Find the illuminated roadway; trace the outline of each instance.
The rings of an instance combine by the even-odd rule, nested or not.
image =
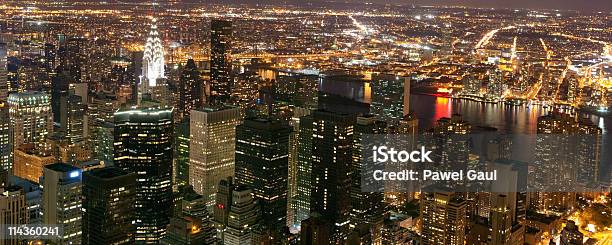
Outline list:
[[[515,28],[515,26],[509,26],[505,27],[492,30],[486,33],[480,41],[476,44],[475,49],[479,49],[487,45],[490,41],[495,35],[495,34],[501,30],[507,30]]]

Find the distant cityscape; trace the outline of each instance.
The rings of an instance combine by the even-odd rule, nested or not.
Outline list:
[[[612,244],[612,140],[608,131],[612,126],[612,9],[599,12],[403,5],[375,3],[200,3],[176,0],[144,1],[29,1],[3,0],[0,7],[0,244],[378,244],[487,244],[491,245]],[[403,165],[399,168],[494,172],[500,178],[489,182],[374,181],[373,168],[389,171],[398,166],[391,164],[373,165],[367,152],[386,139],[409,150],[431,150],[434,164]]]

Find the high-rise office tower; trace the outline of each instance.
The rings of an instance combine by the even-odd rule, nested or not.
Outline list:
[[[299,221],[296,222],[296,216],[297,212],[296,201],[298,190],[297,178],[298,174],[298,154],[300,141],[300,118],[309,114],[311,110],[307,109],[294,106],[293,115],[289,123],[292,127],[292,131],[289,138],[288,169],[288,184],[287,205],[288,203],[287,211],[287,226],[299,226]]]
[[[529,187],[543,191],[538,193],[531,192],[530,206],[538,210],[551,209],[560,211],[571,209],[575,204],[575,186],[588,186],[598,182],[601,151],[601,137],[602,131],[588,119],[578,120],[571,115],[554,112],[548,115],[538,118],[534,163],[529,176]]]
[[[43,189],[43,224],[53,225],[54,224],[62,224],[63,229],[62,236],[56,242],[60,244],[78,244],[81,242],[82,228],[82,174],[81,169],[64,163],[55,163],[44,167],[43,174],[43,179],[42,183]]]
[[[84,38],[74,37],[65,39],[60,43],[60,47],[58,53],[60,64],[63,70],[67,72],[70,78],[70,82],[79,83],[81,82],[82,70],[81,71],[83,60],[82,49],[81,49],[85,40]]]
[[[114,162],[117,167],[137,174],[135,210],[136,243],[157,243],[165,235],[172,209],[172,170],[173,148],[173,109],[158,109],[150,108],[146,109],[128,110],[115,113],[114,118],[115,122],[114,137]]]
[[[27,207],[25,194],[22,188],[18,186],[10,186],[6,187],[0,188],[0,221],[2,224],[18,226],[19,225],[29,224]],[[0,244],[5,245],[16,245],[21,244],[21,241],[12,236],[12,237],[6,232],[2,232],[0,235]]]
[[[466,208],[467,202],[454,193],[448,192],[429,192],[423,194],[420,207],[420,213],[422,216],[422,227],[421,244],[427,245],[434,244],[442,244],[457,245],[464,244],[465,236],[465,232],[467,224]]]
[[[140,76],[140,84],[138,88],[138,102],[140,103],[144,96],[153,99],[159,99],[159,87],[164,86],[165,73],[164,52],[161,39],[157,27],[157,19],[153,18],[150,31],[146,40],[142,63],[142,73]]]
[[[84,137],[86,123],[84,122],[85,116],[86,106],[83,102],[83,97],[71,93],[65,97],[62,97],[62,100],[60,104],[60,126],[61,124],[60,130],[66,138],[70,144],[75,144],[83,141]]]
[[[8,97],[9,88],[7,64],[7,47],[6,43],[0,43],[0,101],[6,101]]]
[[[232,24],[230,21],[222,20],[215,20],[217,19],[211,21],[211,54],[210,58],[211,70],[211,87],[210,89],[212,102],[218,104],[228,102],[231,94],[232,82],[230,77],[231,67],[231,56],[232,28]]]
[[[82,244],[133,244],[135,237],[136,227],[133,225],[136,193],[136,178],[137,174],[127,172],[119,168],[113,167],[106,167],[83,172],[83,213]]]
[[[501,194],[493,194],[491,197],[491,204],[490,217],[492,230],[491,233],[491,244],[498,245],[508,244],[510,240],[511,236],[512,222],[512,218],[511,199],[507,195]]]
[[[200,73],[193,59],[189,59],[183,69],[180,76],[179,85],[179,92],[178,115],[181,119],[190,115],[191,110],[200,108],[202,106],[203,98],[203,82],[200,77]]]
[[[251,244],[252,230],[258,219],[258,211],[251,190],[243,187],[237,187],[232,193],[232,202],[229,213],[227,229],[223,237],[224,244],[231,244],[244,245]]]
[[[175,125],[176,138],[175,143],[175,155],[173,173],[173,177],[174,189],[177,190],[189,184],[189,161],[190,131],[190,123],[188,117]]]
[[[182,224],[181,219],[186,220],[195,220],[193,221],[189,221],[197,225],[199,231],[195,231],[189,236],[194,237],[200,237],[200,230],[202,234],[204,242],[197,243],[199,244],[214,244],[216,237],[216,231],[214,228],[212,218],[207,209],[206,203],[203,197],[195,192],[191,186],[187,186],[182,188],[179,196],[183,199],[179,201],[177,213],[176,211],[175,217],[180,219],[177,224]],[[183,235],[179,235],[180,239],[181,240],[188,237],[184,232]],[[177,226],[181,227],[182,225]]]
[[[242,119],[240,113],[239,108],[227,107],[216,107],[214,108],[207,108],[200,110],[193,110],[190,117],[189,184],[193,186],[195,191],[199,194],[203,195],[207,202],[207,204],[211,210],[214,204],[217,187],[220,181],[234,175],[235,153],[236,127]]]
[[[51,107],[53,114],[53,120],[54,124],[61,127],[61,118],[63,114],[61,104],[65,101],[70,89],[70,84],[75,82],[68,72],[63,66],[59,66],[56,70],[56,74],[52,77],[51,84]]]
[[[224,233],[227,226],[228,222],[229,213],[232,202],[232,195],[235,187],[231,177],[220,181],[217,188],[216,199],[213,216],[214,221],[214,225],[217,231],[217,237],[221,240],[223,240]]]
[[[405,115],[409,115],[410,78],[402,77],[391,74],[377,74],[372,77],[371,87],[372,91],[371,113],[377,116],[381,119],[390,122],[396,122],[402,119]]]
[[[9,114],[11,121],[12,129],[13,149],[25,143],[32,143],[39,147],[43,145],[46,139],[47,135],[51,133],[53,129],[52,116],[50,98],[47,94],[39,92],[27,92],[23,93],[13,93],[9,95],[8,103],[9,107]]]
[[[55,70],[56,66],[56,62],[57,52],[55,45],[54,45],[50,43],[45,43],[44,50],[45,64],[45,68],[47,72],[47,73],[51,73]]]
[[[312,118],[310,122],[303,120],[306,125],[303,126],[312,128],[312,138],[311,159],[312,165],[311,182],[310,211],[319,213],[330,221],[334,226],[332,229],[332,241],[342,242],[347,236],[349,232],[350,203],[351,181],[350,171],[352,163],[352,147],[356,117],[352,114],[348,114],[337,112],[331,112],[323,110],[315,110],[310,117]]]
[[[0,170],[10,171],[12,167],[13,154],[12,149],[12,140],[10,136],[10,130],[9,132],[10,125],[9,110],[9,106],[6,101],[0,100]]]
[[[311,212],[311,207],[310,203],[311,199],[312,179],[312,157],[313,131],[314,121],[312,115],[308,115],[299,118],[299,133],[296,137],[296,142],[297,146],[295,159],[296,163],[295,186],[295,197],[292,201],[292,208],[294,213],[293,224],[295,226],[300,226],[303,220],[307,219]]]
[[[262,214],[263,224],[269,228],[280,232],[286,225],[287,207],[287,185],[288,163],[288,144],[291,127],[283,124],[279,121],[273,121],[266,119],[246,119],[244,123],[236,128],[236,152],[235,179],[237,185],[246,187],[252,189],[254,195],[258,200]]]
[[[87,114],[88,122],[88,130],[90,137],[90,141],[92,144],[92,151],[94,158],[104,161],[107,163],[113,163],[113,133],[114,129],[113,116],[114,112],[118,110],[121,102],[113,95],[101,93],[92,97],[91,103],[88,104]]]
[[[363,163],[365,160],[362,151],[363,146],[366,135],[373,134],[387,134],[387,123],[372,116],[367,116],[357,117],[354,136],[353,136],[351,172],[351,189],[350,193],[351,203],[351,227],[357,227],[361,224],[366,224],[370,226],[371,236],[374,243],[380,243],[381,239],[381,232],[384,220],[384,205],[383,207],[384,195],[382,192],[362,192],[362,185],[368,185],[362,182],[362,171],[365,171]],[[371,179],[367,182],[371,183],[375,180]]]

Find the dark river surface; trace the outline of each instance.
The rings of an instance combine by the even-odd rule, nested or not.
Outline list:
[[[456,99],[415,94],[411,94],[410,103],[410,108],[416,115],[419,120],[419,128],[422,130],[430,128],[434,125],[437,120],[443,117],[449,117],[453,114],[461,114],[464,120],[469,122],[472,126],[483,126],[496,128],[500,133],[515,134],[535,134],[537,129],[537,121],[539,116],[545,115],[550,112],[550,109],[539,106],[511,106],[500,103],[496,104],[485,103],[462,99]],[[605,117],[587,114],[583,114],[579,116],[589,118],[594,124],[599,126],[603,130],[601,158],[601,167],[600,169],[603,179],[610,179],[610,174],[612,171],[612,140],[609,129],[612,129],[612,117],[609,116]],[[513,147],[533,148],[533,145],[525,144]]]

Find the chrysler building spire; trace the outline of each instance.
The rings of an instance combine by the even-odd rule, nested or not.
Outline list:
[[[143,94],[152,94],[152,89],[159,85],[164,77],[164,53],[156,22],[158,21],[153,17],[150,31],[146,40],[143,57],[142,68],[142,73],[140,77],[139,97],[138,99],[140,103]]]

